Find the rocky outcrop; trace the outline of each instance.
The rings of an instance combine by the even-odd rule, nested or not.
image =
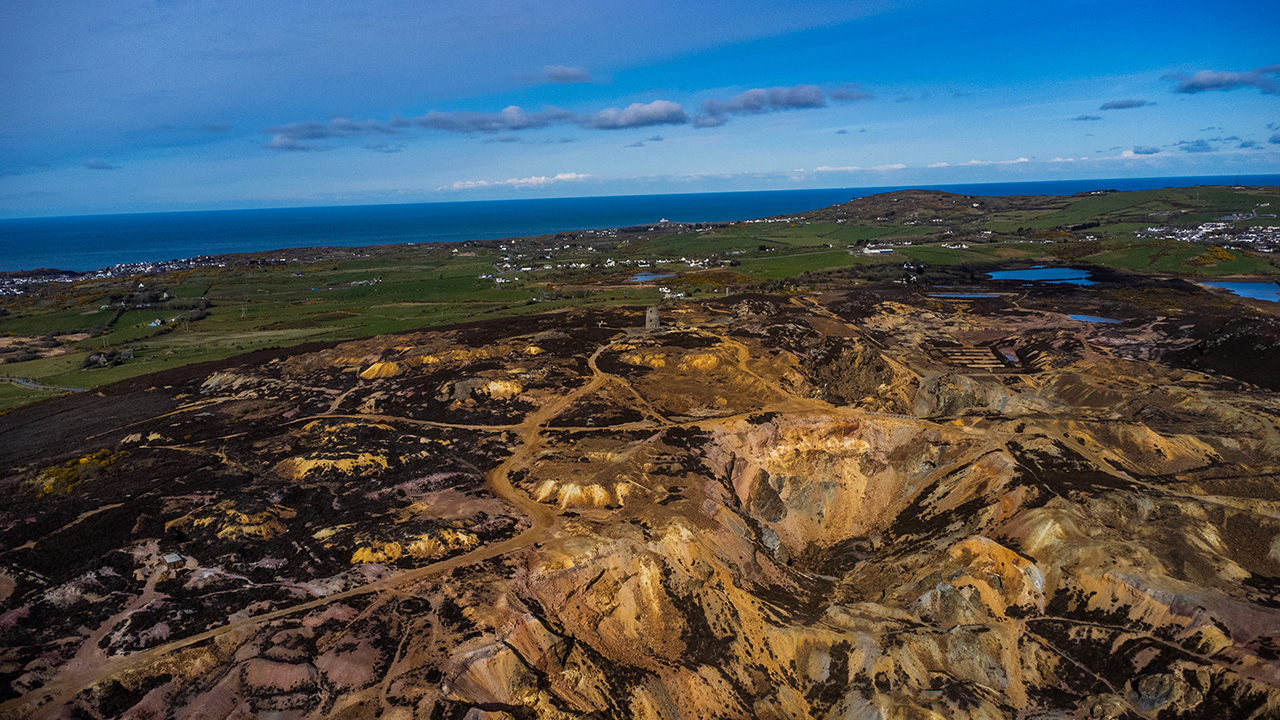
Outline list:
[[[1153,362],[1117,357],[1059,314],[983,315],[895,292],[894,298],[760,298],[685,306],[664,331],[637,335],[638,311],[611,311],[379,338],[172,384],[179,408],[67,442],[66,456],[9,466],[11,503],[0,509],[5,555],[0,577],[4,717],[117,716],[344,718],[1265,718],[1280,715],[1280,407],[1273,392]],[[1035,333],[1055,337],[1051,362],[966,369],[940,350]],[[38,495],[33,484],[116,440],[128,440],[127,452],[62,493]]]

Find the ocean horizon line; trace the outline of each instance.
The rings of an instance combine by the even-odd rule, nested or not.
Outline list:
[[[977,183],[565,197],[207,210],[192,210],[0,219],[0,272],[50,268],[83,273],[119,265],[315,247],[351,247],[480,241],[642,225],[665,219],[674,222],[732,222],[811,211],[860,197],[915,189],[977,196],[1066,195],[1105,190],[1128,191],[1180,187],[1235,184],[1280,186],[1280,174],[1223,175]]]
[[[1186,180],[1268,178],[1270,183],[1240,183],[1268,185],[1280,182],[1280,173],[1221,174],[1219,175],[1151,176],[1127,178],[1092,178],[891,185],[837,186],[818,188],[797,188],[678,192],[491,198],[464,200],[423,200],[408,202],[345,203],[248,207],[155,210],[0,217],[0,224],[12,221],[50,220],[68,218],[88,218],[157,215],[183,215],[212,213],[266,212],[308,210],[326,208],[356,208],[403,207],[425,205],[465,205],[515,203],[534,203],[546,201],[594,200],[613,198],[640,198],[850,191],[875,191],[868,194],[909,190],[942,190],[953,188],[1066,184],[1070,185],[1109,182],[1179,181]],[[1188,187],[1198,185],[1216,185],[1220,183],[1195,182],[1190,185],[1176,184],[1163,187]]]

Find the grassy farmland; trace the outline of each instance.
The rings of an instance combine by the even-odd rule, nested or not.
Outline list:
[[[904,265],[981,267],[1021,261],[1058,261],[1185,277],[1268,276],[1278,273],[1275,255],[1217,244],[1138,236],[1150,224],[1186,229],[1231,213],[1255,212],[1269,202],[1280,208],[1280,189],[1185,188],[1056,198],[969,198],[917,191],[861,199],[776,222],[742,222],[695,228],[663,227],[609,234],[568,233],[509,241],[338,249],[303,254],[288,262],[267,262],[260,256],[232,257],[223,267],[195,267],[165,274],[42,284],[0,303],[0,375],[33,379],[40,384],[89,388],[194,362],[224,358],[258,349],[356,338],[404,330],[592,304],[644,305],[660,301],[663,285],[692,299],[718,292],[796,286],[835,270],[843,277],[884,280],[909,277]],[[0,411],[51,394],[0,383]],[[1234,228],[1265,226],[1271,218],[1253,218],[1229,224]],[[671,276],[651,282],[630,282],[640,272]],[[893,250],[872,256],[861,251],[869,244]]]

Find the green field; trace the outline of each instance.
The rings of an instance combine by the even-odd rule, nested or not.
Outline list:
[[[1022,227],[1043,230],[1097,222],[1097,231],[1104,234],[1118,234],[1145,226],[1170,223],[1193,224],[1215,221],[1225,214],[1250,210],[1273,197],[1222,187],[1192,187],[1081,196],[1070,200],[1056,208],[1017,210],[986,222],[985,227],[996,232],[1010,232]]]
[[[15,407],[63,394],[62,392],[30,389],[18,386],[8,382],[0,382],[0,413],[3,413]]]
[[[1081,262],[1136,271],[1190,276],[1273,275],[1279,271],[1272,257],[1192,243],[1142,239],[1134,234],[1153,224],[1187,227],[1272,201],[1280,208],[1280,191],[1188,188],[1059,198],[986,198],[976,212],[971,203],[946,205],[871,204],[863,215],[885,214],[874,222],[852,220],[835,206],[784,222],[733,223],[692,231],[655,231],[518,240],[451,246],[403,246],[335,252],[326,257],[290,265],[241,264],[185,270],[164,275],[49,285],[0,305],[0,333],[44,348],[64,342],[74,352],[35,360],[14,350],[0,352],[1,374],[56,385],[90,388],[159,370],[270,347],[349,339],[471,320],[534,313],[574,305],[644,305],[661,300],[657,285],[668,285],[693,299],[730,288],[743,291],[836,271],[883,279],[905,274],[904,262],[927,266],[986,265],[1015,260],[1053,260],[1055,255]],[[0,409],[47,397],[51,393],[1,385]],[[136,357],[110,367],[84,367],[87,356],[132,348]],[[673,278],[643,285],[627,281],[636,272],[672,274]],[[894,244],[894,253],[869,256],[860,251],[869,242]],[[1087,234],[1103,240],[1080,250],[1094,254],[1062,253]],[[505,257],[514,268],[532,268],[518,273],[498,270]],[[496,273],[512,281],[500,284],[480,276]]]
[[[1169,241],[1150,241],[1084,257],[1084,261],[1103,266],[1146,272],[1174,273],[1195,276],[1217,276],[1276,273],[1276,267],[1268,258],[1247,255],[1238,250],[1230,249],[1222,250],[1229,258],[1216,258],[1201,244]]]
[[[965,263],[987,264],[1007,260],[1040,257],[1045,253],[1041,246],[1000,243],[972,245],[965,249],[945,248],[940,245],[927,245],[904,248],[898,251],[902,255],[914,261],[928,265],[954,265]]]

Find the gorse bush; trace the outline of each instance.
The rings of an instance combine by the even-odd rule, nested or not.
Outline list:
[[[126,454],[124,451],[114,452],[107,449],[102,449],[77,459],[68,460],[63,465],[47,468],[28,484],[34,485],[38,497],[70,494],[80,483],[100,478],[107,470]]]

